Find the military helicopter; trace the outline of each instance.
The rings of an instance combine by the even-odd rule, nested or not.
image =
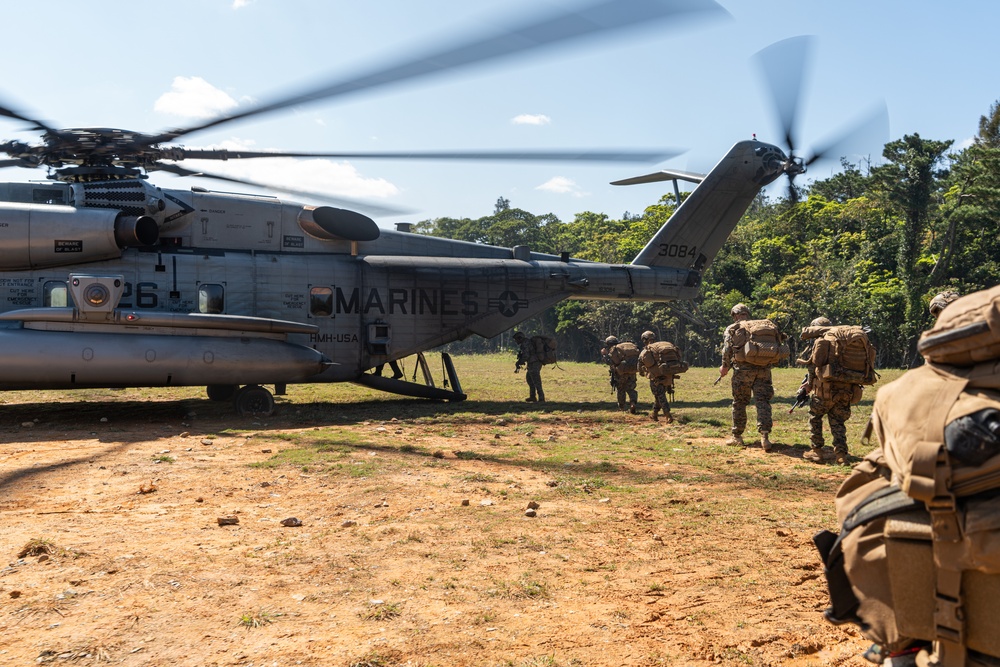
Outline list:
[[[630,264],[612,265],[538,253],[525,246],[504,248],[418,235],[402,224],[388,231],[359,211],[327,205],[306,205],[282,198],[211,191],[162,189],[149,182],[148,174],[160,171],[261,185],[177,165],[185,159],[231,160],[270,157],[352,157],[346,153],[246,152],[184,148],[170,142],[205,129],[298,105],[488,60],[550,44],[655,21],[669,22],[724,11],[712,0],[620,3],[605,0],[409,61],[188,127],[152,134],[109,128],[60,129],[2,104],[0,114],[41,132],[41,143],[0,142],[0,167],[46,167],[52,183],[0,183],[0,341],[4,354],[0,370],[0,390],[157,386],[205,386],[211,400],[233,400],[239,414],[271,414],[276,394],[295,383],[351,382],[402,395],[449,400],[465,399],[452,359],[442,354],[447,380],[435,387],[422,352],[474,335],[494,337],[564,299],[667,301],[696,297],[703,273],[759,190],[783,174],[794,176],[805,169],[801,159],[787,156],[781,148],[755,140],[739,141],[706,176],[671,171],[618,183],[671,179],[701,183]],[[610,160],[665,159],[667,152],[643,151],[502,152],[366,154],[362,157],[448,159],[557,159]],[[380,364],[417,354],[425,383],[401,381],[366,372]]]

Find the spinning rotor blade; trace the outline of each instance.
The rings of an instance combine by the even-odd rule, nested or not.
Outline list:
[[[172,164],[157,162],[148,169],[164,171],[180,176],[190,176],[207,178],[264,188],[297,196],[320,200],[330,204],[335,204],[339,207],[349,208],[359,212],[365,212],[373,216],[389,216],[410,214],[412,211],[362,201],[330,196],[329,194],[293,189],[266,183],[232,177],[219,174],[191,170]]]
[[[30,118],[4,105],[0,104],[0,116],[6,117],[27,122],[33,127],[29,129],[33,130],[49,132],[55,135],[59,134],[58,130],[39,120]]]
[[[8,159],[6,160],[0,160],[0,169],[5,168],[11,167],[15,167],[32,168],[32,165],[25,164],[22,160],[18,159]]]
[[[812,155],[803,162],[807,167],[817,161],[823,159],[837,159],[851,153],[863,151],[874,143],[879,146],[884,145],[889,135],[889,123],[887,106],[883,101],[841,133],[823,143]]]
[[[354,159],[408,159],[423,160],[560,161],[641,162],[660,162],[680,155],[683,151],[666,149],[658,150],[591,150],[543,151],[460,151],[364,152],[262,152],[219,149],[179,149],[169,149],[171,160],[197,159],[222,160],[264,158],[331,158]]]
[[[758,52],[755,57],[770,90],[772,100],[787,147],[793,154],[795,149],[795,139],[794,134],[799,112],[799,107],[805,70],[811,52],[814,39],[808,36],[801,36],[786,39],[775,43]]]
[[[321,87],[230,115],[225,115],[205,123],[144,138],[145,146],[173,140],[179,137],[226,123],[268,113],[293,106],[386,86],[479,63],[491,61],[557,44],[633,28],[644,27],[659,21],[672,20],[679,24],[684,20],[729,16],[728,12],[713,0],[598,0],[578,9],[563,11],[516,26],[413,57],[407,57],[398,63],[341,81],[335,81]]]

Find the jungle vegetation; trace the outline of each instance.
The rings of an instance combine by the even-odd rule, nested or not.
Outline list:
[[[870,326],[880,367],[907,367],[921,363],[915,346],[919,333],[933,324],[926,305],[933,295],[948,288],[964,294],[1000,283],[1000,103],[996,102],[980,120],[978,133],[969,145],[957,149],[952,140],[928,140],[915,133],[886,143],[879,160],[857,165],[841,159],[842,171],[775,199],[758,196],[704,276],[700,297],[696,301],[667,304],[565,301],[521,326],[526,333],[556,334],[562,359],[598,361],[603,339],[610,333],[635,342],[647,328],[681,346],[689,363],[699,366],[718,365],[721,334],[730,321],[729,309],[739,301],[748,304],[754,317],[771,317],[792,335],[822,314],[835,322]],[[417,223],[415,232],[501,246],[528,245],[532,250],[612,263],[628,263],[679,205],[671,191],[640,214],[626,213],[617,219],[602,213],[583,212],[567,223],[550,214],[537,215],[512,206],[510,201],[500,197],[491,216],[475,219],[440,218]],[[477,337],[450,345],[454,352],[496,351],[510,346],[509,332],[489,341]]]

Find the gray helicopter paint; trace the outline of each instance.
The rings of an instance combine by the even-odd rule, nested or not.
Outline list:
[[[0,387],[37,387],[280,383],[359,380],[367,368],[473,335],[492,336],[512,328],[563,299],[665,301],[695,297],[703,271],[760,188],[781,171],[779,149],[748,140],[737,144],[629,265],[609,265],[534,253],[526,248],[502,248],[385,230],[372,240],[368,230],[353,238],[330,238],[332,228],[350,237],[350,226],[315,226],[315,208],[267,197],[196,191],[164,191],[143,181],[142,205],[128,211],[152,217],[159,225],[159,242],[152,248],[122,247],[122,235],[115,236],[116,211],[86,208],[86,192],[76,184],[61,189],[77,206],[0,203],[0,258],[14,256],[0,267],[0,313],[5,313],[0,335],[8,362],[0,365]],[[118,313],[133,313],[141,323],[145,314],[196,313],[207,303],[201,293],[218,292],[221,313],[313,325],[314,331],[264,333],[233,323],[232,328],[188,331],[152,317],[145,324],[127,324],[127,317],[60,329],[55,309],[48,325],[36,315],[48,291],[83,271],[94,280],[122,280]],[[76,241],[81,253],[46,253],[44,268],[12,269],[33,263],[34,249],[24,238],[40,237],[52,243],[53,225],[60,225],[57,239]],[[29,189],[10,189],[11,198],[40,198]],[[3,223],[20,225],[21,233],[4,235]],[[100,191],[105,206],[114,183]],[[22,320],[15,311],[27,308]]]

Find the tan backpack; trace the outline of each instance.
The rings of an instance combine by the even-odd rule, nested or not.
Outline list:
[[[639,361],[641,365],[641,371],[643,375],[653,378],[673,376],[686,372],[690,366],[682,360],[679,349],[672,343],[665,341],[657,341],[647,345],[639,355]]]
[[[634,343],[628,342],[621,342],[613,346],[609,354],[609,359],[616,372],[622,375],[634,375],[637,373],[640,354],[638,347]]]
[[[860,385],[873,385],[879,377],[874,368],[876,352],[863,328],[858,326],[840,325],[842,326],[817,326],[804,328],[801,335],[803,340],[814,339],[810,362],[816,369],[817,378],[824,382],[842,383]]]
[[[557,357],[556,352],[557,348],[556,339],[552,337],[537,335],[530,338],[530,344],[533,352],[531,360],[547,365],[557,363]]]
[[[832,605],[826,615],[832,622],[856,622],[866,636],[893,652],[917,640],[933,643],[924,653],[943,667],[994,664],[1000,653],[1000,375],[995,359],[967,366],[928,364],[908,372],[878,391],[868,431],[876,434],[881,445],[860,463],[840,488],[836,503],[842,530],[838,536],[825,531],[814,538],[825,562]],[[962,329],[966,336],[983,336],[981,328],[942,320],[920,339],[937,341],[923,349],[940,351],[945,334],[949,359],[968,358],[971,350],[990,346],[990,339],[955,347],[963,337],[952,332]],[[951,313],[952,319],[965,319],[989,300],[983,292],[966,298],[970,300]]]
[[[934,327],[922,334],[918,343],[918,351],[930,362],[964,366],[1000,358],[1000,285],[987,290],[979,291],[960,298],[950,304],[941,313]]]
[[[787,336],[781,332],[777,325],[769,319],[760,320],[746,320],[738,322],[738,326],[733,331],[731,341],[734,353],[734,358],[737,363],[760,367],[768,367],[777,365],[789,357],[790,351],[787,341]]]

